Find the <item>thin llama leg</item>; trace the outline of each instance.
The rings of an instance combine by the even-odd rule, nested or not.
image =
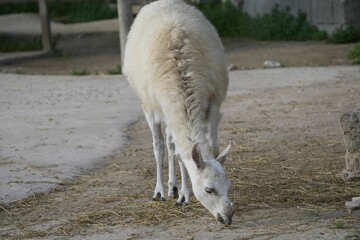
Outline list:
[[[177,198],[178,196],[178,186],[175,168],[175,145],[171,132],[169,128],[166,128],[166,137],[167,141],[168,159],[169,174],[168,189],[168,197],[172,197]]]
[[[190,191],[188,181],[188,173],[184,163],[183,162],[180,158],[178,158],[178,162],[180,166],[181,178],[181,188],[179,192],[179,196],[177,201],[175,204],[179,206],[183,204],[184,201],[186,205],[188,205],[190,200]]]
[[[161,199],[163,201],[167,200],[165,198],[163,182],[163,169],[164,147],[164,142],[162,133],[161,128],[161,121],[156,119],[153,113],[146,113],[145,111],[145,115],[149,126],[152,133],[153,141],[153,146],[154,154],[156,161],[157,173],[157,177],[156,186],[154,192],[153,200]]]
[[[219,105],[213,102],[212,102],[209,113],[209,130],[208,139],[210,147],[210,150],[213,155],[214,158],[218,157],[219,153],[218,136],[218,125],[220,121],[221,117],[221,114],[219,109]]]

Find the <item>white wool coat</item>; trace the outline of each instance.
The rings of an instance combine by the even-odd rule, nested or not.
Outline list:
[[[172,132],[178,151],[184,151],[195,142],[206,143],[204,137],[208,129],[208,118],[211,105],[216,104],[220,106],[226,95],[228,80],[227,65],[223,46],[215,29],[205,17],[197,9],[178,0],[161,0],[147,5],[140,11],[133,24],[127,40],[123,70],[130,84],[140,98],[144,111],[153,115],[155,121],[164,121]]]

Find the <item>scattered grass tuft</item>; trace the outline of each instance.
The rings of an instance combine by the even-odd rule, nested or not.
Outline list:
[[[352,26],[346,26],[348,27],[343,27],[337,28],[333,34],[329,36],[328,41],[331,43],[340,44],[344,43],[348,43],[355,42],[360,40],[360,30]]]
[[[41,37],[39,36],[32,36],[20,35],[22,36],[16,35],[0,34],[0,52],[12,52],[33,51],[40,51],[44,48],[42,48],[42,44]],[[56,48],[57,43],[61,36],[57,35],[53,35],[51,40],[54,48],[54,50],[57,55],[60,51]]]
[[[51,19],[56,19],[60,20],[65,23],[75,23],[93,21],[104,19],[108,19],[117,17],[117,9],[109,7],[110,6],[103,1],[99,0],[85,1],[87,0],[80,0],[76,1],[51,1],[49,4],[49,11]],[[21,13],[27,12],[36,13],[38,12],[38,4],[35,2],[28,3],[12,3],[2,4],[0,10],[0,15],[6,14]]]
[[[71,73],[71,75],[78,76],[82,76],[89,75],[90,73],[88,70],[84,69],[82,70],[73,70]]]
[[[327,34],[316,27],[310,24],[306,20],[306,14],[302,12],[299,12],[297,17],[291,16],[290,9],[280,10],[278,4],[270,14],[266,14],[252,19],[250,16],[238,9],[228,1],[224,3],[214,0],[204,4],[200,4],[196,5],[213,24],[216,28],[222,37],[242,37],[260,40],[321,40],[326,39]]]
[[[110,8],[104,1],[98,0],[89,1],[85,0],[79,0],[81,1],[61,2],[56,1],[49,4],[49,9],[51,17],[56,18],[60,18],[64,19],[64,23],[74,23],[94,21],[98,20],[116,18],[117,16],[117,8]]]
[[[348,226],[346,226],[346,222],[344,221],[336,221],[333,223],[333,227],[331,228],[336,229],[348,229]]]
[[[359,43],[353,47],[349,52],[348,54],[348,58],[352,61],[353,64],[360,64],[360,43]]]
[[[113,75],[117,74],[121,74],[122,72],[121,66],[119,64],[113,69],[109,69],[108,68],[107,73]]]
[[[42,45],[40,37],[33,37],[21,38],[4,34],[0,34],[0,43],[1,41],[0,48],[0,52],[11,52],[30,51],[42,50]]]
[[[21,13],[37,13],[38,11],[38,3],[35,1],[31,2],[25,3],[5,3],[1,4],[0,11],[0,15],[10,14]]]

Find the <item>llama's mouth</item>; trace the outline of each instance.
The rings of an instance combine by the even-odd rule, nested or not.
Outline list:
[[[219,212],[217,215],[217,218],[216,218],[219,223],[222,224],[227,225],[231,225],[232,221],[232,213],[229,213],[224,216],[226,217],[223,217]]]

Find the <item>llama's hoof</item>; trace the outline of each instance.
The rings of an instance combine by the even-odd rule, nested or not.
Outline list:
[[[165,197],[157,198],[153,197],[152,200],[154,201],[158,201],[159,200],[164,202],[165,200],[166,202],[166,198]]]
[[[180,198],[182,199],[178,199],[178,200],[175,204],[175,206],[187,206],[188,204],[186,201],[185,197]]]
[[[158,200],[162,201],[166,201],[166,198],[160,195],[162,194],[158,193],[151,199],[154,201],[158,201]]]
[[[175,202],[175,206],[181,206],[185,207],[189,205],[187,202]]]
[[[172,189],[173,190],[169,192],[168,197],[177,198],[179,197],[179,194],[178,189],[175,185]]]

